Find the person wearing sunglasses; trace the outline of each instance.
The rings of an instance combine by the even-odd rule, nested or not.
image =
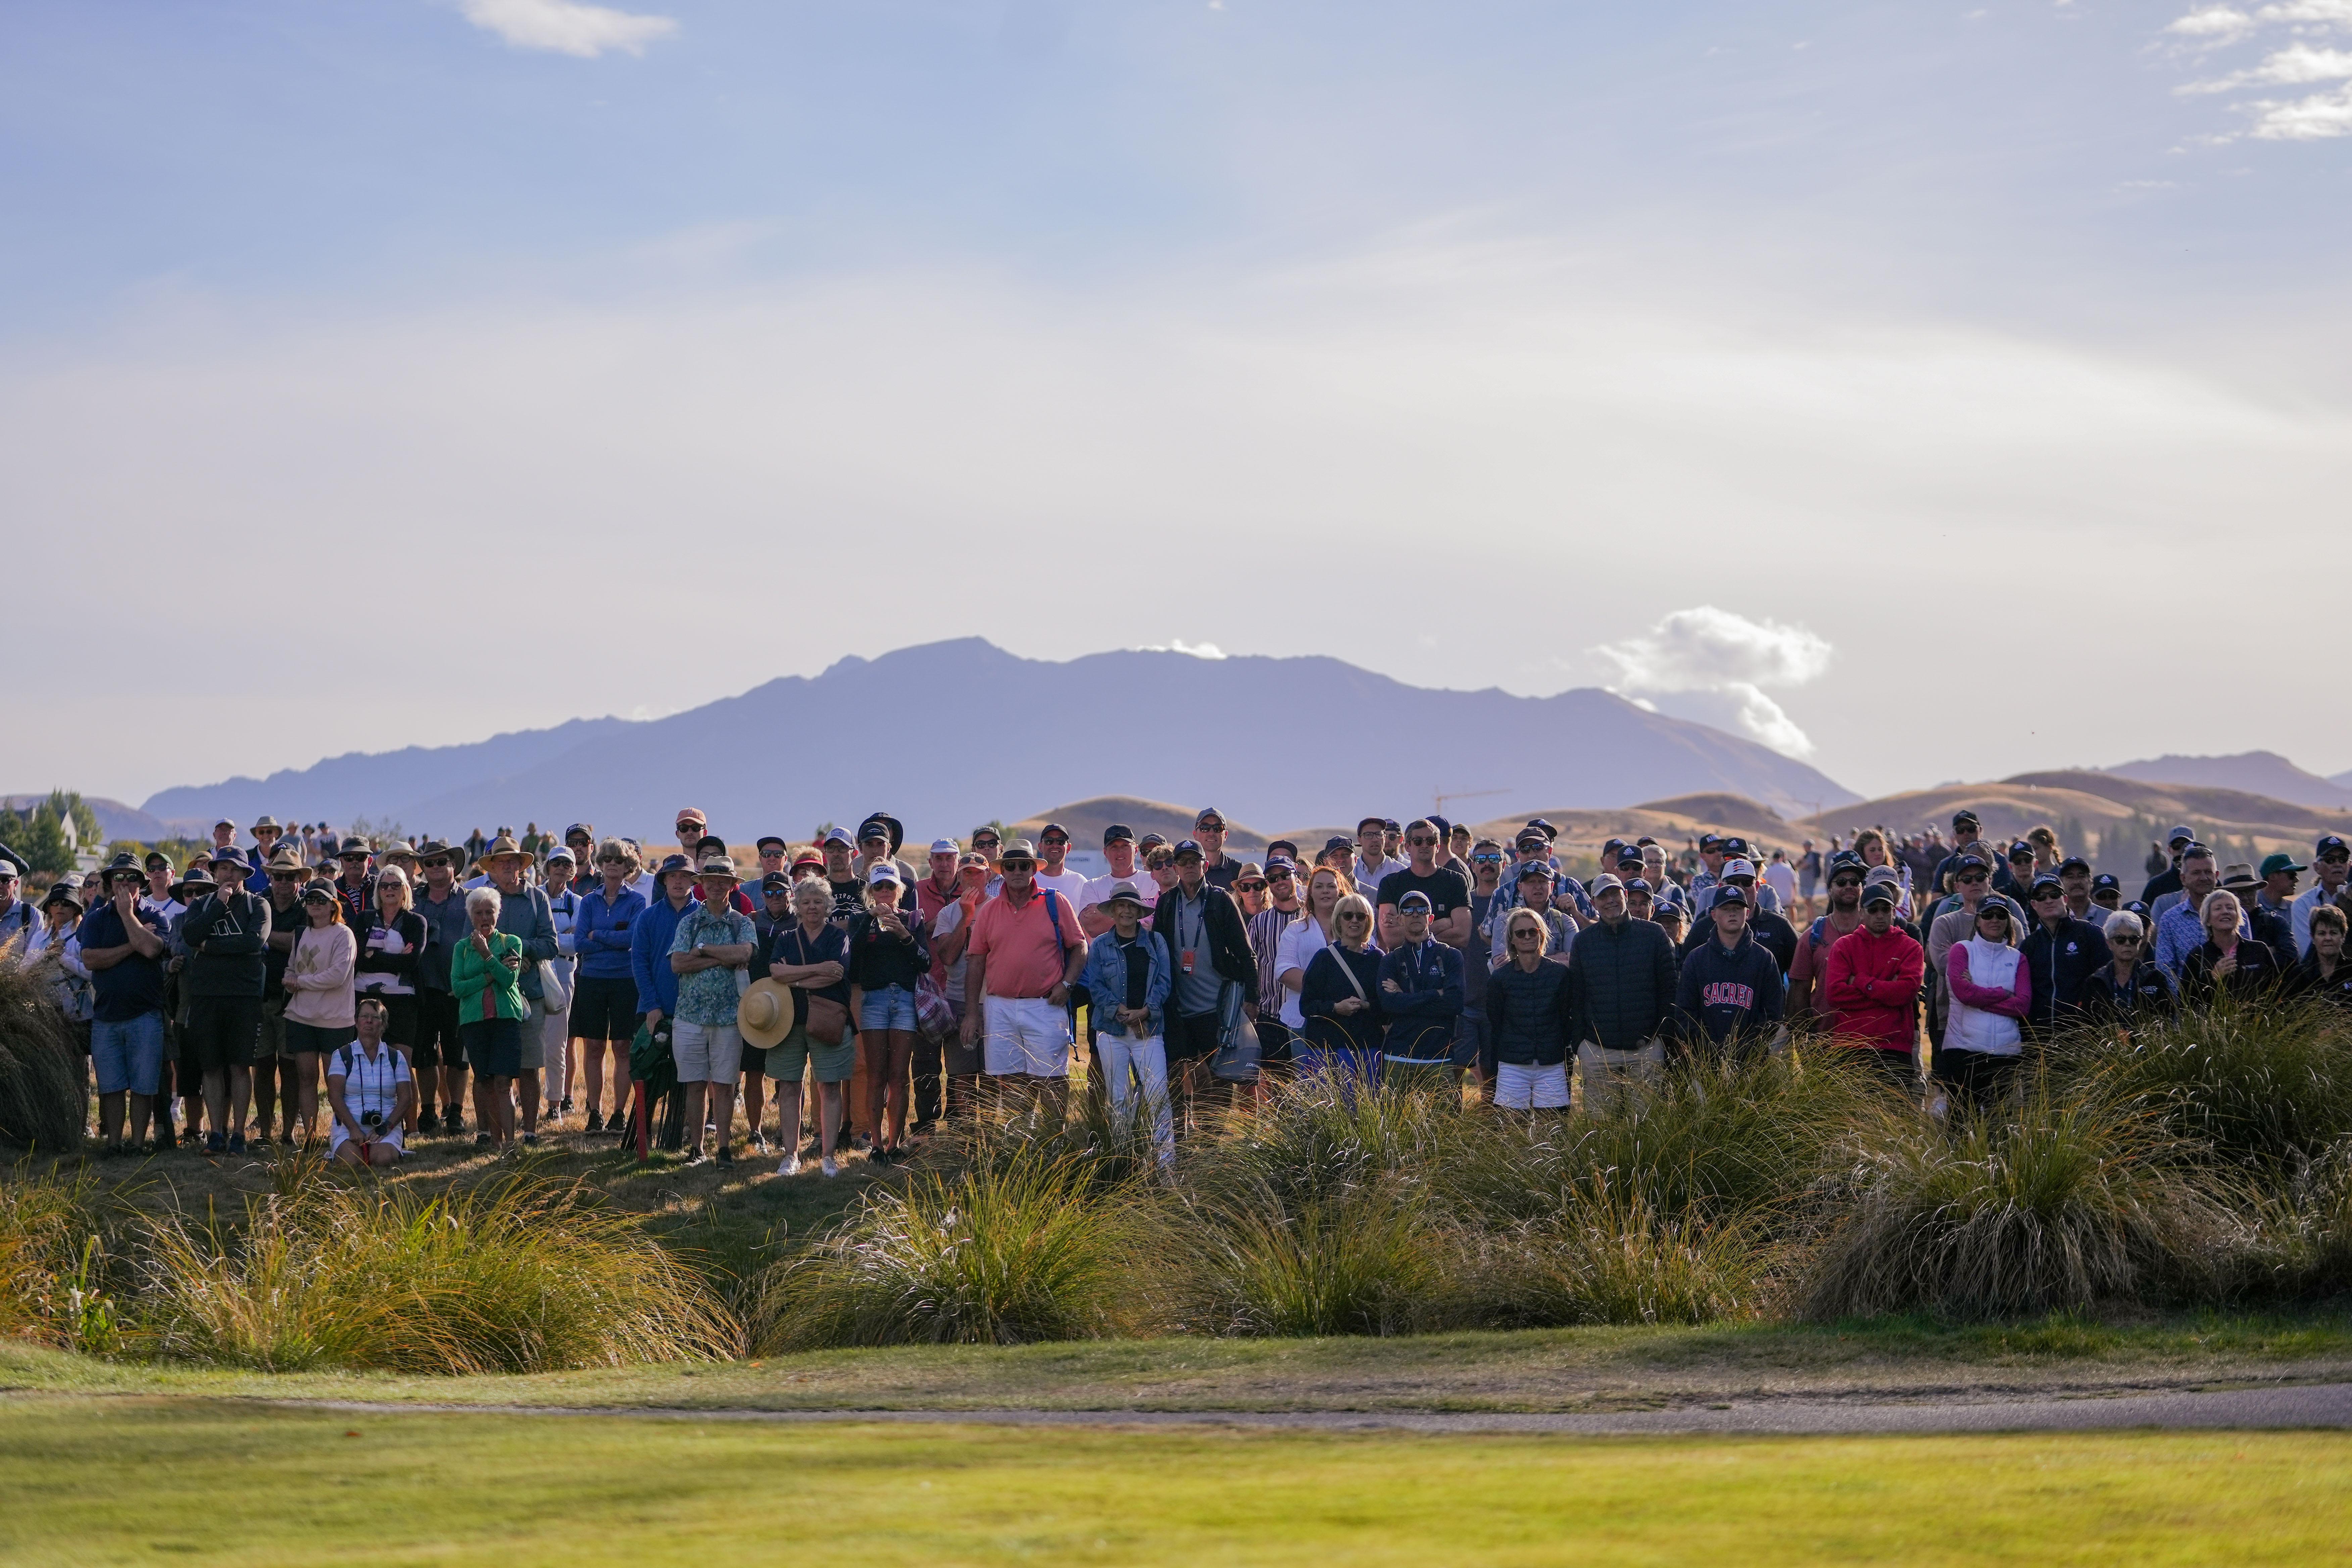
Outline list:
[[[1828,858],[1824,912],[1811,921],[1801,936],[1789,969],[1790,993],[1786,1013],[1792,1023],[1814,1017],[1825,1012],[1822,993],[1828,953],[1835,942],[1861,926],[1861,895],[1866,869],[1851,852],[1834,851]]]
[[[2008,910],[2014,929],[2024,929],[2024,910],[1991,887],[1995,869],[1987,857],[1972,855],[1961,858],[1953,873],[1953,893],[1928,925],[1924,943],[1931,977],[1930,1024],[1933,1037],[1940,1038],[1951,999],[1945,979],[1947,956],[1953,944],[1969,940],[1975,933],[1979,910],[1990,900]]]
[[[1378,1082],[1381,1051],[1388,1025],[1381,988],[1381,955],[1369,945],[1374,912],[1368,900],[1351,891],[1339,898],[1332,910],[1329,944],[1316,951],[1305,968],[1298,999],[1303,1027],[1293,1057],[1299,1074],[1332,1077],[1349,1085],[1366,1086]],[[1332,888],[1339,887],[1338,873],[1332,873]]]
[[[1267,1068],[1278,1073],[1287,1069],[1291,1028],[1282,1016],[1286,994],[1278,983],[1277,964],[1283,935],[1291,924],[1305,918],[1295,865],[1288,858],[1273,858],[1261,873],[1245,865],[1235,883],[1235,895],[1243,900],[1249,942],[1259,971],[1255,1022],[1260,1043],[1262,1082]]]
[[[1964,1108],[1979,1108],[2005,1098],[2023,1057],[2022,1021],[2031,1009],[2031,973],[2016,944],[2016,926],[2007,900],[1988,898],[1974,910],[1975,931],[1965,940],[1952,944],[1943,967],[1951,1005],[1949,1021],[1932,1058],[1931,1075],[1942,1095],[1930,1108],[1940,1112],[1956,1098]]]
[[[2290,907],[2291,933],[2298,956],[2308,956],[2314,945],[2310,929],[2313,913],[2321,907],[2335,907],[2347,889],[2347,876],[2352,876],[2352,848],[2344,837],[2330,834],[2318,838],[2311,866],[2315,877],[2315,885],[2296,897]]]
[[[1241,863],[1223,853],[1229,826],[1219,810],[1213,806],[1204,808],[1197,814],[1192,839],[1202,847],[1204,878],[1212,885],[1231,892],[1234,882],[1240,874]]]
[[[1471,900],[1468,880],[1458,871],[1436,863],[1442,837],[1433,822],[1419,817],[1406,826],[1403,843],[1409,857],[1405,868],[1386,873],[1378,885],[1376,900],[1381,942],[1385,948],[1403,940],[1400,903],[1408,893],[1420,892],[1429,906],[1429,937],[1458,951],[1467,945],[1471,926]]]
[[[1927,963],[1923,947],[1912,933],[1899,927],[1895,914],[1898,889],[1890,879],[1863,885],[1860,927],[1833,944],[1826,959],[1823,991],[1825,1020],[1838,1044],[1855,1049],[1906,1091],[1916,1088],[1919,998]]]
[[[2178,994],[2168,975],[2149,956],[2145,922],[2135,913],[2120,911],[2110,917],[2104,934],[2110,952],[2109,966],[2089,978],[2083,989],[2082,1006],[2086,1017],[2129,1034],[2132,1030],[2171,1016],[2178,1009]]]
[[[2025,1020],[2028,1034],[2043,1040],[2081,1020],[2083,997],[2090,977],[2107,969],[2113,958],[2100,928],[2070,913],[2063,880],[2055,872],[2044,870],[2036,877],[2029,889],[2032,923],[2020,947],[2031,973],[2032,1005]]]
[[[2345,910],[2331,904],[2312,911],[2312,948],[2288,974],[2287,990],[2294,995],[2316,995],[2336,1008],[2352,1007],[2352,961],[2346,952],[2348,921]]]
[[[1565,1064],[1571,1021],[1570,971],[1565,963],[1546,962],[1546,949],[1555,935],[1538,909],[1524,907],[1507,913],[1502,932],[1507,957],[1486,980],[1483,1013],[1489,1024],[1496,1070],[1488,1102],[1499,1110],[1566,1113],[1570,1100]]]

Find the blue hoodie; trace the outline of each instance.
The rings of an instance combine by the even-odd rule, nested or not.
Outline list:
[[[1713,936],[1682,961],[1675,999],[1675,1029],[1688,1046],[1696,1046],[1702,1040],[1720,1049],[1739,1040],[1759,1042],[1783,1016],[1786,983],[1771,952],[1749,931],[1743,931],[1738,945],[1727,950]]]

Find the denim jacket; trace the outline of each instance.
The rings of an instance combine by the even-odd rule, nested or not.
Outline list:
[[[1119,939],[1115,929],[1093,939],[1080,981],[1092,997],[1090,1016],[1097,1032],[1127,1037],[1128,1030],[1116,1016],[1127,994],[1127,963],[1119,950]],[[1145,1005],[1149,1010],[1149,1038],[1164,1036],[1164,1008],[1172,989],[1173,973],[1166,944],[1155,939],[1150,931],[1139,929],[1137,942],[1150,953],[1150,968]]]

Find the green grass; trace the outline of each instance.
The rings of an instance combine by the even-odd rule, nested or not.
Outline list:
[[[1901,1397],[2061,1393],[2352,1377],[2352,1315],[2341,1308],[2273,1314],[2184,1314],[2118,1322],[2070,1313],[2010,1323],[1954,1325],[1918,1316],[1820,1326],[1767,1323],[1470,1331],[1391,1338],[1211,1339],[1194,1337],[1051,1342],[1013,1347],[923,1345],[765,1356],[746,1362],[457,1378],[335,1371],[276,1373],[163,1363],[117,1363],[0,1341],[0,1390],[244,1396],[495,1405],[789,1409],[1367,1410],[1591,1411],[1762,1395]]]
[[[0,1405],[0,1559],[25,1566],[158,1562],[307,1565],[344,1556],[376,1563],[714,1563],[787,1552],[796,1560],[938,1565],[1013,1562],[1297,1563],[1654,1563],[1712,1560],[1769,1564],[1890,1560],[1929,1564],[2297,1563],[2340,1556],[2352,1534],[2352,1438],[2339,1434],[2137,1434],[1875,1439],[1609,1439],[1215,1432],[1034,1431],[291,1412],[216,1404],[37,1399]]]

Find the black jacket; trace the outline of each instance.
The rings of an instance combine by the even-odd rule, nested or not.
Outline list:
[[[2115,981],[2112,960],[2108,967],[2084,979],[2078,1003],[2086,1019],[2130,1027],[2171,1016],[2178,1010],[2179,995],[2168,975],[2151,960],[2140,960],[2128,986]]]
[[[1569,1046],[1570,977],[1569,966],[1548,959],[1539,961],[1532,972],[1522,970],[1516,962],[1507,962],[1489,974],[1485,990],[1486,1019],[1496,1061],[1520,1065],[1550,1066],[1564,1062]]]
[[[2283,970],[2291,972],[2298,966],[2300,959],[2294,939],[2291,917],[2263,908],[2250,898],[2241,898],[2247,911],[2250,928],[2254,938],[2270,948]]]
[[[1255,1015],[1258,971],[1243,915],[1231,895],[1213,883],[1204,881],[1202,895],[1206,904],[1202,912],[1211,966],[1219,976],[1242,986],[1245,1013]],[[1171,973],[1181,973],[1176,939],[1178,900],[1183,896],[1179,883],[1161,894],[1155,906],[1151,930],[1169,946]]]
[[[2029,969],[2031,995],[2027,1029],[2043,1037],[2079,1020],[2084,986],[2093,974],[2110,968],[2113,955],[2102,932],[2089,922],[2063,914],[2048,925],[2038,925],[2024,937],[2020,948]]]
[[[1601,920],[1581,928],[1570,948],[1572,1034],[1578,1044],[1590,1039],[1608,1050],[1637,1050],[1661,1033],[1672,1011],[1680,973],[1674,948],[1664,929],[1654,922],[1629,918],[1614,926]]]
[[[2241,940],[2236,946],[2237,969],[2224,981],[2217,981],[2210,971],[2221,955],[2210,939],[2185,959],[2179,983],[2183,1003],[2202,1005],[2211,1003],[2219,990],[2226,988],[2232,995],[2250,1000],[2272,994],[2286,973],[2271,949],[2260,941]]]
[[[1302,976],[1300,1008],[1307,1026],[1303,1032],[1310,1048],[1321,1050],[1344,1049],[1377,1051],[1383,1043],[1387,1022],[1379,986],[1381,954],[1369,949],[1351,952],[1335,945],[1318,950]],[[1344,1017],[1332,1011],[1338,1002],[1360,998],[1370,1005]],[[1353,985],[1339,967],[1344,963],[1356,978]]]
[[[907,934],[895,937],[887,933],[871,910],[861,910],[851,917],[846,934],[848,957],[845,978],[852,985],[870,993],[896,984],[912,993],[929,967],[929,953],[920,922],[910,914],[900,917]]]
[[[2286,984],[2289,994],[2296,995],[2318,995],[2336,1006],[2352,1008],[2352,953],[2339,958],[2334,975],[2325,979],[2319,975],[2317,952],[2304,955],[2288,975]]]
[[[1723,1050],[1759,1047],[1782,1018],[1787,984],[1767,946],[1745,931],[1738,944],[1727,951],[1712,937],[1683,960],[1678,978],[1674,1017],[1675,1034],[1689,1047],[1706,1045]]]
[[[182,917],[179,938],[189,955],[181,987],[186,996],[245,996],[261,998],[267,979],[266,952],[272,923],[268,900],[236,888],[225,895],[217,892],[199,899]]]

